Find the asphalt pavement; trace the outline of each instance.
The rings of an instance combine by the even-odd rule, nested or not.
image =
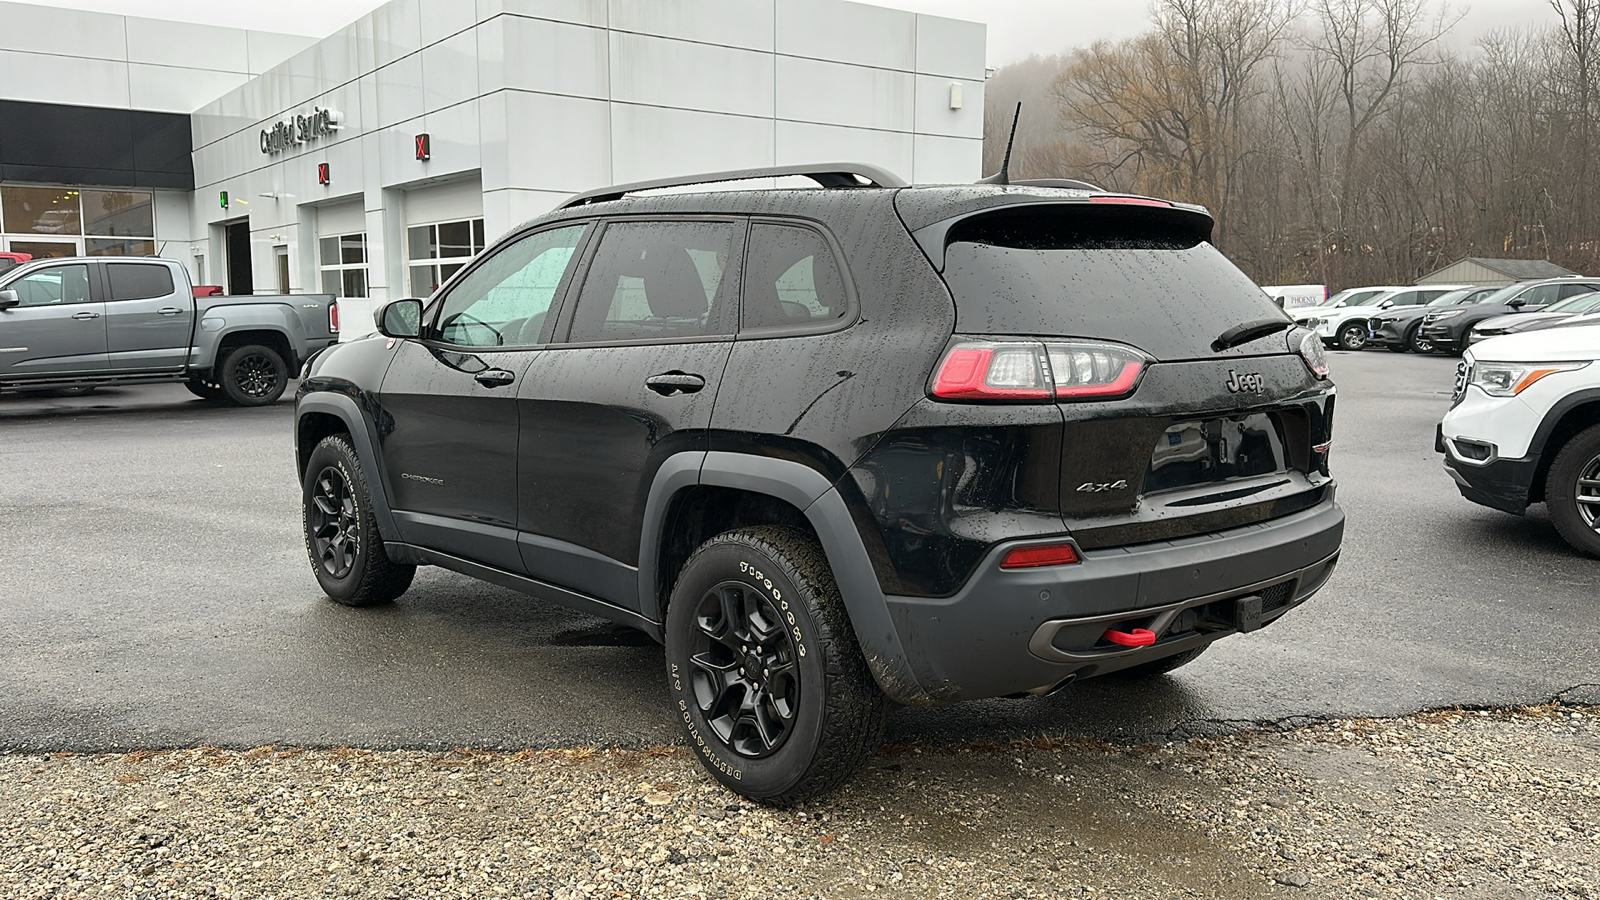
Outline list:
[[[86,397],[0,395],[0,748],[33,751],[278,745],[390,748],[513,748],[592,744],[639,746],[673,742],[679,735],[667,709],[661,650],[647,639],[558,607],[438,569],[423,569],[408,594],[392,607],[350,610],[321,597],[303,552],[290,432],[292,402],[251,410],[212,406],[174,385],[100,390]],[[1555,698],[1600,703],[1600,564],[1569,551],[1541,510],[1520,519],[1460,499],[1433,449],[1433,427],[1447,407],[1455,360],[1368,351],[1330,354],[1339,394],[1333,463],[1348,521],[1343,561],[1329,585],[1309,603],[1266,630],[1220,641],[1201,659],[1171,676],[1143,683],[1092,679],[1046,699],[988,701],[936,709],[896,709],[890,716],[889,741],[966,741],[1048,733],[1135,742],[1334,717],[1399,714],[1438,707],[1533,704]]]

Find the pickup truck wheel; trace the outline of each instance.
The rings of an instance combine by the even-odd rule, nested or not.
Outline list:
[[[1553,522],[1562,538],[1575,549],[1592,556],[1600,557],[1600,426],[1594,426],[1573,437],[1561,448],[1550,467],[1545,487],[1546,502]]]
[[[367,479],[354,449],[342,434],[325,437],[309,456],[303,487],[303,521],[306,546],[313,573],[325,594],[340,604],[358,607],[389,603],[407,591],[417,567],[393,562],[388,557],[376,525]]]
[[[1421,354],[1428,354],[1434,352],[1435,348],[1432,340],[1421,334],[1420,324],[1411,328],[1406,337],[1406,342],[1412,351]]]
[[[276,402],[282,395],[287,386],[288,374],[284,360],[271,348],[260,345],[246,345],[230,351],[221,366],[221,385],[229,401],[239,406],[263,406]]]
[[[228,398],[221,386],[195,378],[186,381],[185,385],[190,392],[199,398],[210,401],[220,401]]]
[[[1339,348],[1348,351],[1359,351],[1368,343],[1368,329],[1364,323],[1351,323],[1342,326],[1338,332],[1337,341]]]
[[[1188,664],[1200,656],[1211,646],[1208,644],[1170,656],[1117,671],[1108,676],[1134,680],[1140,680],[1155,677],[1169,673]]]
[[[756,527],[727,532],[706,542],[689,557],[673,590],[666,618],[666,659],[672,707],[691,748],[713,777],[734,792],[765,802],[784,806],[831,790],[851,778],[880,744],[887,704],[865,664],[828,563],[814,537],[785,527]]]

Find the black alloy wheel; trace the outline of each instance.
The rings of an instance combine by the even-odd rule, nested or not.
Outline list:
[[[1421,354],[1428,354],[1434,351],[1435,347],[1431,339],[1423,335],[1420,324],[1411,328],[1406,339],[1406,343],[1412,351]]]
[[[767,525],[731,530],[708,540],[692,553],[676,576],[665,617],[665,656],[672,708],[690,748],[714,779],[742,796],[784,806],[826,792],[850,779],[880,745],[887,704],[857,643],[851,621],[825,555],[814,535],[789,527]]]
[[[741,756],[752,759],[766,758],[779,749],[793,731],[801,693],[796,646],[771,598],[735,580],[718,583],[703,595],[694,614],[695,632],[690,641],[692,670],[690,679],[696,704],[716,737]]]
[[[416,565],[391,561],[376,523],[372,495],[363,466],[347,435],[337,434],[326,437],[317,444],[307,459],[302,487],[303,530],[308,558],[317,583],[331,599],[348,606],[370,606],[390,602],[406,592],[414,576]]]
[[[1563,445],[1550,466],[1545,485],[1545,498],[1552,522],[1563,539],[1574,548],[1595,557],[1600,557],[1600,424],[1577,434]]]
[[[1345,324],[1339,329],[1337,341],[1340,348],[1349,351],[1359,351],[1368,343],[1368,329],[1366,325],[1358,322]]]
[[[246,345],[233,350],[228,354],[221,367],[221,385],[229,400],[240,406],[263,406],[276,402],[282,395],[287,386],[288,374],[284,360],[275,350],[262,345]]]
[[[359,522],[353,489],[337,466],[327,466],[316,475],[310,507],[306,509],[306,522],[313,557],[327,575],[334,579],[345,579],[354,567],[360,543]]]

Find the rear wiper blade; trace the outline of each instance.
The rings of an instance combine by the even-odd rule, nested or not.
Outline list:
[[[1213,351],[1220,352],[1290,328],[1294,322],[1281,319],[1261,319],[1234,326],[1223,332],[1212,344]]]

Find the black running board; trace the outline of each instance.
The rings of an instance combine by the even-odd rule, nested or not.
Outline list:
[[[587,614],[642,631],[658,642],[664,641],[662,625],[633,611],[585,594],[535,579],[423,547],[396,542],[384,542],[391,558],[422,565],[434,565],[513,590]]]

